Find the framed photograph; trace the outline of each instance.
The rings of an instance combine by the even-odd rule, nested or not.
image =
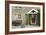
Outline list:
[[[44,3],[32,2],[26,2],[14,1],[6,1],[5,8],[5,33],[7,34],[11,34],[24,33],[29,33],[40,32],[44,32],[44,13],[45,15],[44,10],[44,6],[45,8]]]

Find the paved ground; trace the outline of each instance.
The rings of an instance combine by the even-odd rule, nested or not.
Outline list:
[[[27,28],[36,27],[40,27],[36,25],[22,25],[20,26],[12,26],[13,29],[18,28]]]

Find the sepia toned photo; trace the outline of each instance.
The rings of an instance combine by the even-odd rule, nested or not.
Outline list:
[[[26,28],[36,27],[40,26],[40,8],[38,7],[26,7],[16,6],[12,6],[12,28],[24,28],[28,27]]]

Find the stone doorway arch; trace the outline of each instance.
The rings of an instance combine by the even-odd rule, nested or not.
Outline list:
[[[35,24],[36,24],[36,20],[37,22],[36,18],[38,11],[35,9],[31,9],[30,11],[26,13],[26,22],[28,25]]]

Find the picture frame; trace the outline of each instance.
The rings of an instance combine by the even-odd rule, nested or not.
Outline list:
[[[39,2],[7,1],[5,2],[5,34],[35,33],[35,32],[44,32],[45,31],[45,25],[44,24],[45,23],[45,20],[44,19],[45,19],[45,15],[44,14],[45,14],[45,3],[39,3]],[[14,15],[18,15],[18,17],[20,19],[16,20],[17,19],[17,16],[16,17],[13,17]],[[25,22],[27,23],[27,25],[24,25]],[[37,14],[37,17],[38,19],[36,19],[36,16],[35,16]],[[38,14],[37,13],[41,14],[38,16]],[[23,17],[26,15],[26,18]],[[29,16],[32,15],[32,18]],[[20,20],[22,16],[22,20]],[[27,14],[30,14],[27,16]],[[32,14],[35,14],[35,15],[32,15]],[[16,20],[14,23],[14,20]],[[36,22],[36,21],[39,21],[39,22]],[[15,24],[15,23],[18,23],[18,24]],[[33,19],[33,17],[35,18]],[[21,23],[23,24],[21,25]],[[39,25],[37,23],[39,23]],[[26,11],[24,12],[24,11]],[[34,12],[34,11],[36,11]],[[25,12],[27,12],[25,13]],[[18,13],[20,13],[18,14]],[[13,15],[13,14],[15,14]],[[24,20],[24,19],[26,19]],[[25,21],[25,20],[27,20]],[[30,24],[30,23],[32,23]],[[30,27],[30,26],[32,26]],[[39,18],[38,17],[39,17]],[[15,18],[16,18],[16,19]],[[28,19],[29,18],[29,19]],[[19,21],[18,20],[19,20]],[[36,24],[35,23],[36,23]],[[13,27],[13,28],[12,28]]]

